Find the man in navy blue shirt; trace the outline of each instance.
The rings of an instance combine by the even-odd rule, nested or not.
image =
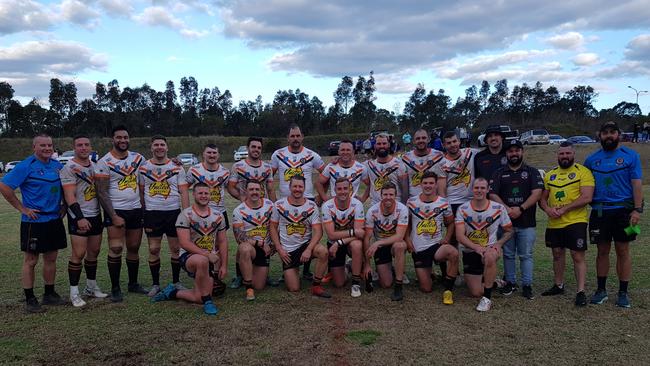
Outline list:
[[[629,242],[636,240],[636,234],[625,232],[626,228],[638,224],[643,210],[642,174],[639,154],[635,151],[620,144],[620,129],[616,123],[611,121],[603,124],[600,129],[599,135],[602,148],[587,157],[584,165],[592,171],[595,181],[595,190],[591,204],[592,208],[589,225],[590,243],[598,245],[598,252],[596,261],[597,269],[597,283],[598,287],[591,299],[591,304],[602,304],[608,299],[606,288],[606,281],[609,270],[609,255],[612,241],[614,240],[617,260],[616,267],[619,283],[619,290],[616,305],[620,307],[629,308],[628,285],[631,275],[631,259]]]
[[[62,190],[59,175],[62,165],[57,161],[51,158],[53,151],[53,145],[51,137],[44,135],[37,135],[33,141],[34,154],[21,162],[0,181],[0,191],[6,200],[21,213],[21,224],[20,247],[24,254],[24,260],[22,268],[22,284],[26,300],[26,311],[31,312],[41,312],[42,309],[34,294],[33,288],[35,275],[34,270],[41,253],[43,257],[43,277],[45,285],[45,291],[42,303],[46,305],[60,305],[66,303],[54,290],[56,267],[57,252],[67,246],[65,229],[61,218],[65,212],[62,205]],[[17,197],[14,191],[17,187],[21,190],[22,203]]]

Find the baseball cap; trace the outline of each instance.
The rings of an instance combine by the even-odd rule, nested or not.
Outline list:
[[[512,139],[514,140],[510,140],[508,145],[506,146],[506,150],[514,146],[518,147],[522,149],[523,149],[523,145],[520,140],[516,139]]]
[[[617,131],[620,132],[620,128],[618,126],[616,122],[612,121],[608,121],[604,123],[601,126],[599,131],[602,132],[608,129],[612,129]]]

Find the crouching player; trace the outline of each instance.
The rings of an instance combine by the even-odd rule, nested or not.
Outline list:
[[[202,304],[204,312],[208,315],[217,315],[218,309],[212,301],[213,279],[212,271],[218,271],[217,275],[220,280],[227,276],[227,263],[228,253],[225,221],[222,214],[208,206],[210,199],[210,187],[204,183],[197,183],[194,187],[193,194],[195,202],[192,206],[181,211],[176,222],[177,231],[180,247],[180,254],[179,261],[181,266],[194,281],[194,288],[187,290],[178,290],[174,284],[170,284],[152,298],[152,302],[179,298],[190,302]]]
[[[480,177],[475,179],[472,186],[473,196],[472,200],[461,205],[458,209],[455,220],[457,241],[463,246],[463,255],[464,275],[470,294],[475,297],[483,296],[475,310],[483,312],[490,310],[492,306],[491,295],[496,276],[497,262],[502,255],[502,245],[509,240],[513,232],[511,221],[504,206],[486,198],[489,191],[487,179]],[[497,240],[497,231],[500,226],[503,230],[502,237]]]
[[[246,290],[246,300],[251,301],[255,299],[255,290],[260,290],[265,287],[272,251],[270,235],[268,230],[273,209],[273,201],[263,198],[264,187],[259,181],[247,180],[245,187],[245,200],[233,210],[233,225],[234,237],[238,244],[237,257]]]
[[[328,237],[329,267],[334,286],[342,287],[346,281],[345,266],[346,256],[350,255],[352,259],[351,270],[352,274],[351,297],[361,297],[361,289],[360,284],[363,259],[364,214],[362,202],[351,196],[352,185],[347,177],[336,178],[334,186],[335,196],[324,203],[322,207],[322,221],[324,230]]]
[[[453,288],[458,269],[458,249],[449,243],[454,232],[454,221],[451,207],[445,198],[437,195],[437,189],[436,185],[437,175],[430,171],[425,171],[422,175],[420,185],[422,193],[417,196],[413,197],[406,203],[410,213],[410,233],[405,239],[409,250],[412,254],[414,265],[418,279],[420,290],[427,293],[432,291],[432,266],[434,262],[439,265],[448,262],[447,266],[440,266],[447,269],[444,274],[444,282],[443,303],[449,305],[453,304]],[[442,234],[443,225],[447,229],[444,238]]]

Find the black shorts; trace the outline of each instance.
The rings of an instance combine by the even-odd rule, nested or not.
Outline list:
[[[375,265],[380,265],[385,264],[392,263],[392,249],[391,251],[392,246],[383,246],[379,248],[378,248],[374,255],[374,259]]]
[[[136,209],[128,210],[115,210],[116,214],[124,219],[125,223],[125,229],[130,230],[138,229],[142,229],[143,225],[143,210],[140,208]],[[104,227],[108,227],[113,226],[112,220],[110,216],[104,211]]]
[[[484,266],[481,255],[473,251],[471,252],[466,252],[462,251],[463,263],[463,273],[469,275],[483,275],[484,271]]]
[[[176,238],[177,236],[175,224],[179,214],[180,214],[180,210],[165,211],[144,211],[144,230],[147,237],[161,237],[165,235],[169,238]]]
[[[329,253],[328,256],[328,267],[331,268],[341,267],[345,266],[346,258],[348,254],[348,245],[342,245],[344,246],[339,245],[338,249],[334,258],[329,257]],[[327,243],[328,253],[330,248],[334,243],[328,241]]]
[[[184,252],[183,254],[179,256],[179,264],[181,267],[187,274],[190,278],[195,278],[195,273],[188,270],[186,266],[188,258],[193,255],[195,254],[188,252]],[[212,272],[214,267],[212,263],[210,263],[209,266],[209,272]]]
[[[45,222],[36,223],[30,222],[21,222],[20,233],[20,251],[38,254],[63,249],[67,247],[66,233],[62,218],[60,218]]]
[[[301,265],[300,258],[307,247],[308,247],[309,243],[306,243],[302,245],[302,246],[295,250],[291,252],[289,252],[290,259],[290,263],[288,264],[283,263],[283,271],[294,268],[298,268]]]
[[[562,228],[547,228],[545,235],[546,246],[550,248],[565,248],[576,251],[587,251],[587,223],[575,223]]]
[[[260,247],[256,245],[254,246],[256,254],[256,255],[252,262],[253,265],[259,267],[269,267],[270,263],[270,256],[267,256],[263,248]]]
[[[629,226],[629,219],[631,210],[623,208],[618,209],[602,210],[602,216],[598,217],[598,210],[592,210],[589,223],[589,229],[590,243],[595,244],[605,243],[609,244],[612,240],[616,242],[630,242],[636,240],[636,234],[628,235],[625,233],[624,229]]]
[[[412,256],[414,264],[414,268],[431,268],[434,263],[438,265],[442,262],[435,261],[435,256],[436,252],[440,249],[441,245],[438,243],[422,251],[412,253]]]
[[[87,237],[92,236],[101,235],[103,230],[103,224],[101,214],[93,217],[89,217],[85,218],[90,222],[91,227],[90,231],[83,233],[79,233],[76,221],[68,217],[68,234],[78,236]]]

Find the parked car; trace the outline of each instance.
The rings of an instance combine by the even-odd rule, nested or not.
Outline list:
[[[568,139],[564,138],[560,135],[549,135],[549,144],[558,145],[567,140]]]
[[[520,135],[520,140],[524,145],[543,144],[549,144],[549,140],[550,134],[544,129],[534,129],[525,132]]]
[[[20,163],[20,161],[9,161],[5,166],[5,172],[9,172],[9,171],[13,170],[18,163]]]
[[[74,158],[74,151],[70,150],[62,153],[56,160],[57,160],[63,165],[67,164],[66,163]]]
[[[518,130],[513,130],[507,125],[498,125],[499,129],[504,133],[506,138],[504,139],[507,141],[515,140],[519,138]],[[486,146],[485,137],[485,129],[482,134],[479,135],[478,140],[478,144],[481,148],[482,147]],[[487,128],[496,127],[493,125],[491,125],[486,128],[487,131]],[[504,140],[504,144],[504,145],[508,145],[505,142]]]
[[[597,142],[593,139],[587,136],[574,136],[567,138],[567,142],[568,141],[574,144],[584,144],[595,143]]]
[[[4,162],[0,161],[0,174],[2,171],[3,173],[5,168],[4,166]]]
[[[338,155],[338,152],[341,141],[339,140],[333,140],[335,141],[331,141],[328,146],[328,152],[329,156],[334,156]]]
[[[184,166],[192,166],[196,164],[198,164],[199,160],[198,159],[194,154],[190,153],[182,153],[177,156],[177,157],[181,162]]]
[[[247,147],[243,145],[241,146],[239,146],[234,152],[234,153],[233,157],[234,161],[239,161],[247,158],[248,156],[248,154]]]
[[[632,142],[633,138],[633,132],[622,132],[621,135],[621,141],[624,142]]]

